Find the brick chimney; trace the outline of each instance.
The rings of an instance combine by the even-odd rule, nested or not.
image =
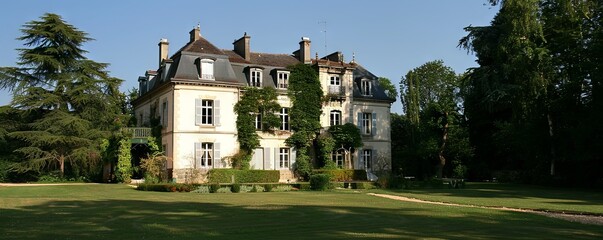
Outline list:
[[[311,43],[310,39],[306,37],[302,37],[302,41],[299,42],[300,46],[299,53],[299,61],[301,61],[303,63],[310,63],[311,61],[311,56],[310,43]]]
[[[193,42],[199,39],[200,39],[200,26],[198,25],[189,32],[190,36],[190,38],[189,42]]]
[[[243,37],[233,42],[234,48],[234,52],[235,52],[246,60],[250,62],[250,36],[248,36],[245,32]]]
[[[169,43],[167,39],[164,38],[160,40],[159,44],[158,42],[159,50],[159,67],[161,67],[162,62],[168,58],[168,49]]]

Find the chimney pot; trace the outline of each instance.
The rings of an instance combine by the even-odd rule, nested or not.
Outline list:
[[[168,58],[168,53],[169,43],[167,39],[163,38],[162,38],[158,44],[159,48],[159,67],[161,67],[162,62]]]
[[[311,42],[309,38],[307,37],[301,37],[302,41],[299,42],[300,46],[299,55],[299,60],[303,63],[311,63],[311,49],[310,51]]]
[[[190,34],[190,38],[189,42],[193,42],[200,39],[200,27],[199,25],[195,27],[188,33]]]

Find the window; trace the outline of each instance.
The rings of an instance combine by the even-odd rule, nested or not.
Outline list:
[[[289,153],[290,149],[288,148],[280,148],[279,155],[279,167],[288,169],[290,165],[290,163],[289,158],[290,160]]]
[[[371,88],[371,82],[368,80],[362,80],[361,83],[361,94],[367,96],[368,96],[372,95]]]
[[[250,86],[255,87],[261,87],[262,75],[262,70],[260,69],[254,68],[250,70]]]
[[[260,114],[253,114],[255,115],[254,124],[256,130],[262,130],[262,115]]]
[[[364,149],[362,153],[362,159],[364,164],[364,168],[367,169],[367,170],[372,168],[372,150],[370,149]]]
[[[343,168],[344,166],[344,150],[337,150],[332,153],[332,162],[333,160],[338,168]]]
[[[280,113],[279,114],[280,118],[282,122],[280,129],[281,130],[287,131],[290,130],[289,127],[289,117],[288,113],[289,109],[287,108],[282,108]]]
[[[161,115],[162,126],[165,128],[167,128],[168,120],[168,105],[167,101],[164,101],[162,104],[162,117]]]
[[[203,143],[195,143],[195,168],[207,168],[212,166],[213,161],[214,153],[213,149],[214,145],[213,143],[201,142]]]
[[[277,71],[277,87],[281,89],[286,89],[288,86],[288,80],[289,72],[283,72],[279,71],[278,73]]]
[[[330,85],[339,86],[341,85],[340,77],[338,76],[332,75],[334,76],[330,76]]]
[[[377,131],[377,113],[372,113],[360,112],[358,113],[357,122],[358,120],[357,125],[360,129],[361,130],[361,134],[366,135],[376,135]]]
[[[204,80],[214,80],[214,61],[210,59],[201,59],[200,63],[200,78]]]
[[[220,121],[219,114],[219,110],[220,100],[196,99],[195,104],[195,125],[208,125],[219,126]]]
[[[341,125],[341,111],[340,111],[335,110],[330,112],[330,126]]]

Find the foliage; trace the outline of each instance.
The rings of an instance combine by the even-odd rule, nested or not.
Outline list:
[[[274,186],[271,184],[264,184],[263,187],[265,192],[270,192],[272,191]]]
[[[294,169],[295,175],[302,179],[303,180],[307,180],[309,177],[312,170],[312,167],[310,161],[311,160],[306,151],[306,148],[301,148],[303,149],[298,149],[297,156],[296,160],[294,164]]]
[[[241,190],[241,185],[237,183],[233,184],[231,186],[231,192],[234,193],[239,193]]]
[[[255,118],[258,114],[261,119],[261,131],[273,134],[277,128],[281,125],[281,120],[277,114],[281,110],[281,106],[277,102],[277,94],[275,89],[270,87],[259,88],[249,87],[243,90],[244,92],[240,100],[235,105],[234,110],[237,115],[237,138],[240,148],[239,154],[242,155],[237,159],[236,164],[232,166],[239,169],[248,169],[252,154],[254,149],[260,146],[259,138],[255,124]]]
[[[332,136],[335,141],[335,147],[337,148],[342,147],[352,152],[363,145],[360,130],[357,126],[352,123],[347,123],[343,125],[336,125],[329,127],[328,131]]]
[[[378,80],[379,85],[386,91],[386,93],[391,99],[396,100],[398,97],[398,92],[394,85],[392,84],[390,79],[383,77],[379,77]]]
[[[233,176],[235,183],[265,183],[278,182],[280,177],[280,172],[277,170],[248,170],[226,169],[211,169],[208,176],[209,182],[216,183],[231,183]]]
[[[132,171],[131,160],[131,141],[128,139],[122,139],[119,141],[118,158],[117,163],[115,171],[116,179],[119,182],[129,183],[131,180]]]
[[[220,184],[216,183],[213,183],[209,185],[209,192],[212,193],[217,193],[220,188],[221,188]]]
[[[313,175],[320,174],[325,174],[330,176],[330,180],[333,181],[341,182],[346,181],[366,181],[367,179],[367,174],[365,170],[342,169],[336,169],[330,170],[324,169],[320,169],[318,170],[313,170],[312,173]]]
[[[319,152],[318,157],[319,162],[319,166],[325,169],[333,169],[337,168],[336,164],[332,161],[332,157],[331,156],[333,151],[335,147],[335,140],[334,140],[329,132],[325,132],[320,134],[317,138],[317,143]]]
[[[144,170],[145,174],[145,183],[154,183],[165,182],[168,180],[167,171],[167,159],[164,155],[159,152],[155,152],[150,154],[147,158],[141,160],[141,164],[140,167]]]
[[[146,191],[168,192],[190,192],[194,190],[195,188],[194,186],[189,184],[171,183],[142,183],[144,184],[139,184],[136,188],[137,190]]]
[[[86,51],[82,49],[83,44],[91,40],[86,33],[65,22],[59,15],[46,13],[37,20],[26,23],[21,30],[23,35],[17,39],[24,41],[25,48],[17,49],[19,56],[18,67],[0,67],[0,89],[8,89],[13,95],[11,111],[20,113],[21,123],[7,128],[3,123],[7,123],[14,118],[3,118],[0,122],[0,140],[4,140],[16,153],[20,157],[13,165],[12,171],[20,174],[39,173],[57,170],[74,178],[85,177],[96,179],[101,174],[100,153],[98,147],[102,138],[107,136],[108,132],[119,128],[122,113],[119,107],[125,96],[118,90],[122,80],[110,77],[107,70],[108,64],[95,62],[84,57]]]
[[[311,190],[322,191],[324,191],[330,188],[330,184],[331,178],[330,180],[330,175],[326,174],[314,174],[310,176],[310,186]]]
[[[231,156],[224,158],[229,160],[231,165],[233,169],[237,169],[242,170],[249,169],[249,164],[251,160],[252,156],[251,154],[242,149],[238,149],[240,150],[232,156]]]

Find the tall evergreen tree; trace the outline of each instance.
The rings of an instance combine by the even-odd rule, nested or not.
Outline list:
[[[120,103],[124,98],[118,89],[122,80],[110,77],[106,69],[108,64],[95,62],[86,58],[82,45],[91,40],[86,33],[63,21],[59,15],[46,13],[40,19],[26,23],[22,30],[23,36],[19,37],[27,48],[18,49],[19,55],[18,67],[0,67],[0,88],[11,90],[14,98],[11,103],[14,108],[30,113],[36,112],[40,115],[27,124],[27,128],[9,133],[8,136],[25,142],[26,146],[17,150],[27,159],[13,167],[19,171],[60,169],[61,173],[68,167],[72,174],[78,175],[87,174],[94,174],[90,167],[98,158],[98,139],[108,133],[103,131],[114,130],[116,121],[121,116]]]

